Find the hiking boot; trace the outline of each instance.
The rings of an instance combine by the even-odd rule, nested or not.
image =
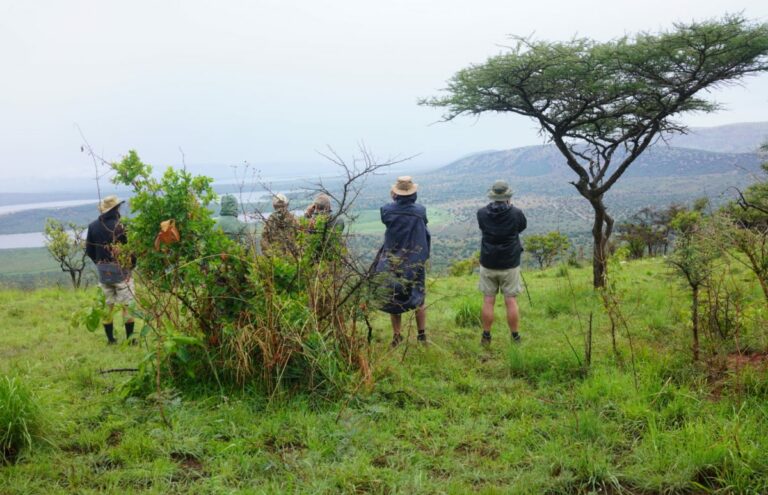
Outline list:
[[[481,345],[486,347],[490,345],[491,343],[491,333],[489,332],[483,331],[481,338]]]
[[[117,343],[117,341],[114,337],[114,333],[113,324],[111,323],[105,323],[103,325],[105,333],[106,336],[108,341],[108,345],[112,345]]]
[[[512,332],[511,335],[512,341],[516,343],[520,343],[521,341],[521,337],[519,333],[517,332]]]
[[[427,340],[425,330],[419,330],[417,336],[417,340],[419,343],[426,344],[427,342]]]
[[[131,338],[134,332],[134,323],[132,320],[131,322],[127,322],[123,325],[125,326],[126,338],[127,340],[131,340]]]
[[[395,334],[393,337],[390,347],[394,349],[396,347],[403,341],[403,338],[401,334]]]

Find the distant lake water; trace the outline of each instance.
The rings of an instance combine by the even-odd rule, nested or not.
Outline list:
[[[40,209],[54,209],[93,204],[96,206],[97,200],[93,199],[80,199],[78,200],[72,200],[45,202],[17,204],[0,206],[0,216],[24,211]],[[33,233],[11,234],[0,235],[0,249],[29,248],[40,247],[44,247],[44,237],[42,232],[35,232]]]
[[[79,200],[55,201],[51,202],[31,203],[19,204],[0,206],[0,215],[16,213],[23,211],[39,209],[53,209],[92,204],[96,205],[99,200],[91,199],[81,199]]]
[[[28,248],[43,247],[44,245],[44,237],[42,232],[36,232],[34,233],[10,234],[0,235],[0,249]]]

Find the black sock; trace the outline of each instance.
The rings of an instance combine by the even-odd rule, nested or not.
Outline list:
[[[109,342],[115,342],[113,328],[113,323],[105,323],[104,326],[105,333]]]
[[[126,339],[130,339],[134,331],[134,323],[135,322],[131,321],[125,323],[126,337]]]

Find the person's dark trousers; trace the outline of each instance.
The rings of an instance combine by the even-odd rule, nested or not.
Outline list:
[[[126,338],[128,341],[131,337],[134,331],[134,322],[132,321],[130,322],[125,323]]]
[[[113,323],[105,323],[104,326],[105,333],[107,337],[108,341],[109,344],[113,344],[117,342],[114,337],[114,332]]]

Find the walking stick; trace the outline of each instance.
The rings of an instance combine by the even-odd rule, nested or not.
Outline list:
[[[529,289],[521,269],[520,274],[527,297],[529,301],[529,305],[532,307],[533,306],[531,297]]]

